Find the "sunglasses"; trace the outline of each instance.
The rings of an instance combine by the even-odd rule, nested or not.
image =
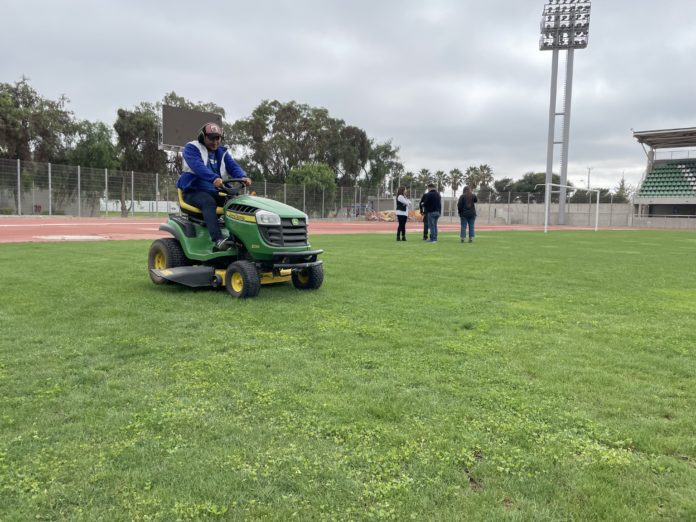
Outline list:
[[[221,140],[221,136],[219,135],[214,136],[206,135],[207,138],[211,141],[217,141]]]

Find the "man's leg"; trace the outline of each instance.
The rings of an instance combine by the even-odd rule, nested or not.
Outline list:
[[[469,240],[472,241],[475,236],[474,225],[476,217],[474,216],[473,216],[469,218]]]
[[[428,230],[429,226],[427,217],[427,213],[426,213],[424,214],[423,215],[423,240],[427,240],[428,238]]]
[[[440,215],[440,214],[436,212],[434,213],[433,214],[433,225],[431,229],[431,241],[437,241],[438,239],[438,222]]]
[[[200,191],[196,192],[188,192],[184,194],[184,200],[188,203],[200,209],[202,212],[204,220],[212,241],[215,242],[223,238],[220,228],[216,212],[217,202],[216,198],[211,193]]]

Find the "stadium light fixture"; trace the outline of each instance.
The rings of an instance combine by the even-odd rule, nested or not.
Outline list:
[[[544,7],[541,24],[540,50],[571,49],[578,49],[587,47],[589,35],[589,25],[591,4],[590,0],[568,0],[561,2],[557,0],[550,0]]]
[[[546,198],[550,198],[554,152],[554,144],[561,144],[561,195],[559,201],[559,224],[565,224],[565,196],[567,185],[567,164],[569,140],[570,108],[571,104],[574,50],[588,47],[591,0],[548,0],[544,7],[540,26],[541,30],[539,49],[552,51],[552,70],[547,155],[546,182],[547,193]],[[556,105],[559,49],[567,51],[564,101],[563,112],[557,112]],[[562,141],[554,140],[556,116],[563,116],[563,134]]]

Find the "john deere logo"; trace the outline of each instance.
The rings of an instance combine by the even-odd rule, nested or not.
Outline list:
[[[297,226],[299,223],[299,219],[295,218],[294,217],[291,221],[292,225]]]

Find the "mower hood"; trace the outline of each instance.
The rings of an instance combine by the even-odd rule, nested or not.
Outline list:
[[[306,219],[307,215],[303,212],[293,207],[274,200],[257,196],[242,195],[233,199],[226,204],[226,209],[245,207],[250,211],[253,209],[263,210],[277,214],[282,218],[302,218]]]

